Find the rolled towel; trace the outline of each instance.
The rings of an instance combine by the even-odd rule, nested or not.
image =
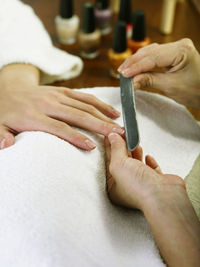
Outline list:
[[[11,63],[25,63],[34,65],[41,70],[41,83],[51,83],[57,80],[69,79],[77,76],[81,73],[83,66],[83,62],[79,57],[71,55],[53,46],[50,38],[41,21],[35,14],[32,8],[18,0],[0,0],[0,41],[0,68]]]

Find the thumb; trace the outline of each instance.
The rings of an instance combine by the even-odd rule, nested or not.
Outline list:
[[[171,78],[171,74],[164,73],[148,72],[147,73],[141,74],[138,75],[134,77],[134,89],[137,90],[137,89],[150,88],[158,89],[165,92],[166,91],[171,87],[172,83]]]
[[[110,166],[111,170],[112,168],[116,168],[117,166],[121,165],[121,164],[128,156],[128,152],[126,146],[126,144],[123,138],[119,135],[115,133],[110,133],[112,134],[109,134],[108,138],[111,145],[111,153]]]

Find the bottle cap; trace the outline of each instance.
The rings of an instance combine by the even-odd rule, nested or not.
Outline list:
[[[127,24],[131,23],[131,15],[132,11],[131,0],[121,0],[120,5],[119,16],[119,20],[127,22],[125,23]]]
[[[88,2],[87,2],[83,5],[82,16],[82,31],[85,33],[90,33],[94,32],[96,27],[95,26],[95,20],[94,9],[94,5],[92,3]]]
[[[73,0],[60,0],[60,16],[63,18],[69,19],[70,18],[74,15]]]
[[[138,10],[133,12],[133,24],[132,39],[137,41],[141,41],[145,39],[146,35],[146,27],[145,18],[145,14],[143,10]]]
[[[122,53],[122,52],[126,51],[127,46],[126,39],[127,41],[126,34],[126,23],[123,21],[117,21],[114,28],[113,45],[112,47],[114,51],[118,53]]]
[[[109,0],[96,0],[96,5],[97,9],[101,9],[102,10],[110,8],[109,7]]]

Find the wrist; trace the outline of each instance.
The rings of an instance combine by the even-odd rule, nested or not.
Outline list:
[[[13,87],[13,85],[21,87],[21,86],[32,85],[37,85],[39,84],[40,74],[39,70],[34,66],[33,65],[25,64],[11,64],[2,68],[0,72],[0,83],[3,87],[4,89],[8,88]]]
[[[151,214],[149,213],[153,213],[152,214],[158,210],[172,209],[176,206],[182,206],[184,202],[185,203],[188,203],[186,204],[191,205],[185,188],[183,185],[160,185],[162,186],[158,186],[153,190],[143,199],[142,210],[145,215],[145,217]]]

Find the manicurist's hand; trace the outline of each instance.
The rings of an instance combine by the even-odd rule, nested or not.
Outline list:
[[[127,152],[126,145],[122,137],[112,132],[105,140],[107,163],[107,189],[110,200],[115,204],[127,207],[140,209],[144,214],[153,234],[155,240],[162,256],[168,266],[173,267],[181,266],[188,267],[200,267],[200,223],[197,217],[190,201],[187,195],[185,186],[183,181],[179,176],[167,174],[162,174],[161,170],[153,157],[149,156],[145,156],[146,165],[142,161],[142,148],[139,147],[131,154]]]
[[[161,45],[157,44],[152,44],[138,50],[139,51],[130,57],[120,66],[119,71],[121,73],[126,77],[134,77],[134,81],[135,89],[140,89],[148,87],[162,90],[167,95],[182,104],[200,109],[200,55],[190,39],[183,39],[179,41]],[[154,71],[154,68],[165,68],[166,72],[159,73]]]
[[[168,187],[181,187],[185,188],[183,180],[179,177],[174,175],[163,175],[160,168],[158,164],[154,158],[148,155],[145,158],[145,165],[142,160],[143,158],[143,151],[140,146],[136,148],[136,150],[131,153],[127,151],[126,144],[123,138],[117,134],[111,133],[105,140],[106,151],[107,161],[107,186],[108,194],[112,202],[119,205],[135,208],[142,210],[145,203],[152,195],[156,193],[158,189]]]
[[[13,64],[5,67],[0,71],[0,148],[2,149],[11,145],[14,143],[14,134],[26,131],[44,131],[55,135],[63,139],[80,148],[87,150],[91,150],[95,148],[95,144],[85,136],[72,128],[71,126],[79,127],[94,132],[101,134],[105,136],[114,131],[120,133],[124,130],[111,120],[119,117],[119,112],[91,95],[78,92],[62,87],[44,86],[39,86],[39,70],[34,66],[22,64]]]

